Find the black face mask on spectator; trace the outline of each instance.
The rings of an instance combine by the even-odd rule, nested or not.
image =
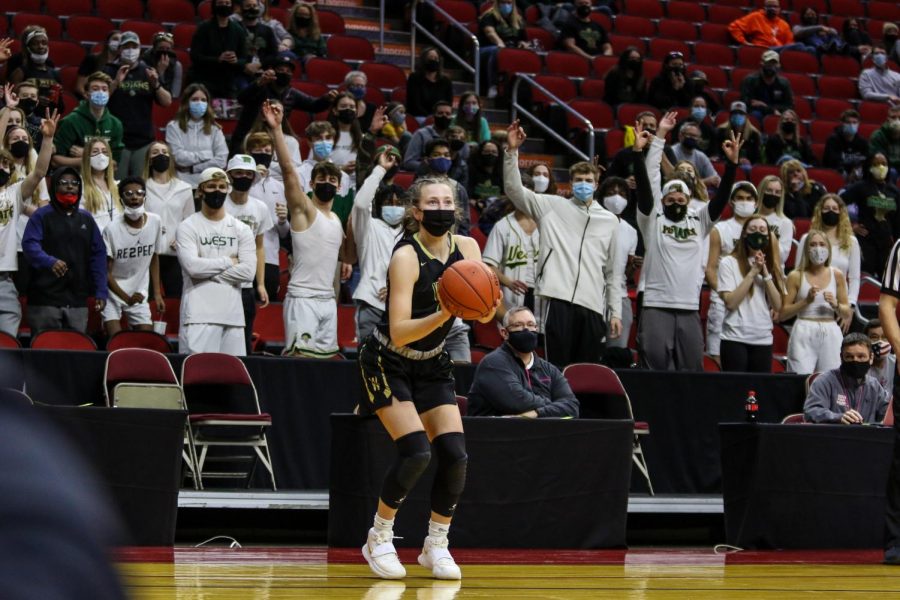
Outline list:
[[[454,138],[449,140],[449,146],[452,152],[459,152],[463,148],[465,144],[464,140],[458,138]]]
[[[254,159],[257,165],[261,165],[267,168],[269,167],[272,161],[272,153],[256,152],[258,153],[249,153]]]
[[[827,226],[831,227],[836,226],[839,222],[840,218],[840,214],[836,212],[830,211],[823,211],[822,214],[822,222]]]
[[[792,134],[796,132],[796,123],[792,122],[783,122],[782,125],[782,131],[787,134]]]
[[[314,185],[314,191],[315,197],[321,202],[325,203],[331,201],[337,193],[337,188],[333,183],[321,182]]]
[[[434,116],[434,124],[437,128],[442,130],[447,128],[450,124],[451,120],[450,116],[440,115],[442,116]]]
[[[233,6],[230,4],[215,4],[214,9],[214,15],[221,17],[226,17],[230,16],[233,12]]]
[[[508,342],[513,349],[523,354],[531,352],[537,347],[538,341],[538,336],[537,332],[529,330],[521,330],[519,331],[509,332]]]
[[[763,205],[767,208],[773,209],[777,207],[780,200],[780,196],[775,194],[763,194],[762,201]]]
[[[295,16],[294,21],[295,25],[300,28],[305,28],[311,25],[311,17]]]
[[[10,152],[15,158],[20,159],[26,157],[29,149],[28,142],[24,140],[20,140],[11,144],[9,147]]]
[[[253,178],[249,177],[234,177],[232,181],[232,185],[234,189],[239,192],[245,192],[249,190],[253,182]]]
[[[217,190],[212,192],[203,192],[203,202],[210,208],[215,210],[221,208],[224,204],[226,197],[226,193],[222,191]]]
[[[585,18],[591,15],[592,9],[590,5],[581,5],[576,8],[576,15],[581,18]]]
[[[27,116],[31,115],[37,106],[38,102],[36,99],[20,99],[18,106]]]
[[[251,8],[246,8],[242,10],[242,14],[243,18],[249,21],[254,21],[260,16],[260,12],[258,8],[255,7]]]
[[[166,155],[160,154],[153,157],[150,162],[151,169],[156,172],[164,172],[168,170],[170,165],[170,157]]]
[[[424,64],[424,68],[426,72],[434,72],[439,70],[440,64],[440,60],[427,60]]]
[[[357,114],[356,110],[352,109],[342,109],[337,112],[337,120],[344,124],[349,124],[353,122],[356,118]]]
[[[762,69],[763,74],[768,77],[772,77],[776,75],[777,73],[777,67],[771,66],[763,66]]]
[[[854,380],[861,380],[866,376],[870,368],[869,362],[847,361],[842,361],[841,366],[841,372],[847,377]]]

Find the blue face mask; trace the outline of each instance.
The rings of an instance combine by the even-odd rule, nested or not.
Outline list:
[[[313,143],[313,151],[316,157],[320,159],[326,158],[332,153],[333,147],[333,141],[329,140],[320,140]]]
[[[582,203],[586,203],[592,199],[594,194],[594,187],[592,183],[588,182],[576,182],[572,187],[574,198]]]
[[[746,121],[746,115],[740,114],[735,114],[730,117],[730,121],[733,126],[739,128],[743,127]]]
[[[509,16],[512,13],[513,9],[513,5],[511,4],[500,4],[500,6],[499,6],[501,14],[505,17]]]
[[[842,127],[845,134],[853,136],[857,134],[858,130],[858,124],[854,123],[845,123]]]
[[[434,157],[429,159],[429,164],[432,170],[437,173],[446,174],[450,169],[452,163],[451,159],[444,157]]]
[[[883,53],[873,54],[873,62],[877,67],[882,68],[886,65],[887,61],[887,55]]]
[[[706,107],[693,107],[691,113],[693,120],[701,121],[705,119],[707,112]]]
[[[194,118],[200,118],[206,114],[208,106],[208,103],[205,101],[189,101],[189,109],[190,115]]]
[[[100,107],[104,107],[107,105],[109,98],[108,92],[102,91],[95,91],[90,93],[90,102],[94,105]]]
[[[398,225],[401,221],[405,212],[405,208],[403,206],[389,205],[381,207],[381,218],[389,225],[394,226]]]
[[[364,98],[366,93],[366,86],[350,86],[346,89],[358,100]]]

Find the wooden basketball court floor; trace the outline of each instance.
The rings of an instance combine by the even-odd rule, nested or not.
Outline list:
[[[489,550],[455,549],[453,553],[463,572],[462,582],[436,581],[416,561],[416,549],[400,549],[400,556],[409,573],[404,581],[384,581],[373,577],[357,549],[329,549],[321,547],[296,548],[211,548],[121,549],[116,559],[132,599],[213,599],[270,600],[296,598],[380,600],[551,599],[752,599],[818,598],[827,599],[900,598],[900,567],[882,566],[880,550],[742,552],[718,555],[711,549],[634,549],[626,551]]]

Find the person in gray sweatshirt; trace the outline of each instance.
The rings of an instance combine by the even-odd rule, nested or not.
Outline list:
[[[863,333],[851,333],[844,337],[841,347],[841,367],[820,374],[811,385],[804,406],[804,416],[806,421],[814,423],[849,424],[877,424],[883,421],[889,401],[889,394],[876,379],[868,374],[873,358],[870,339]]]

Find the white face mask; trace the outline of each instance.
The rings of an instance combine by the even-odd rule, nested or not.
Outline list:
[[[108,166],[110,162],[109,156],[103,154],[91,155],[90,162],[92,169],[96,170],[101,171],[105,170]]]
[[[610,196],[606,196],[603,200],[604,205],[611,213],[618,215],[622,213],[627,205],[627,199],[619,194],[615,194]]]
[[[733,203],[734,212],[736,216],[744,218],[754,214],[756,207],[755,203],[751,201],[737,201]]]
[[[144,204],[136,207],[132,207],[126,206],[123,212],[126,217],[131,220],[137,220],[143,217],[145,213],[145,209]]]
[[[537,193],[545,193],[549,186],[549,178],[545,176],[533,176],[532,180],[534,187],[534,191]]]
[[[815,265],[823,265],[827,261],[829,254],[829,248],[822,246],[818,246],[810,248],[809,253],[809,258],[811,263]]]
[[[381,207],[381,215],[383,220],[390,226],[396,226],[402,221],[405,211],[405,207],[394,205],[387,205]]]
[[[131,64],[137,62],[139,56],[140,50],[137,48],[127,48],[121,50],[120,55],[123,61]]]
[[[31,60],[35,63],[41,65],[45,63],[49,56],[49,51],[42,54],[29,53]]]

